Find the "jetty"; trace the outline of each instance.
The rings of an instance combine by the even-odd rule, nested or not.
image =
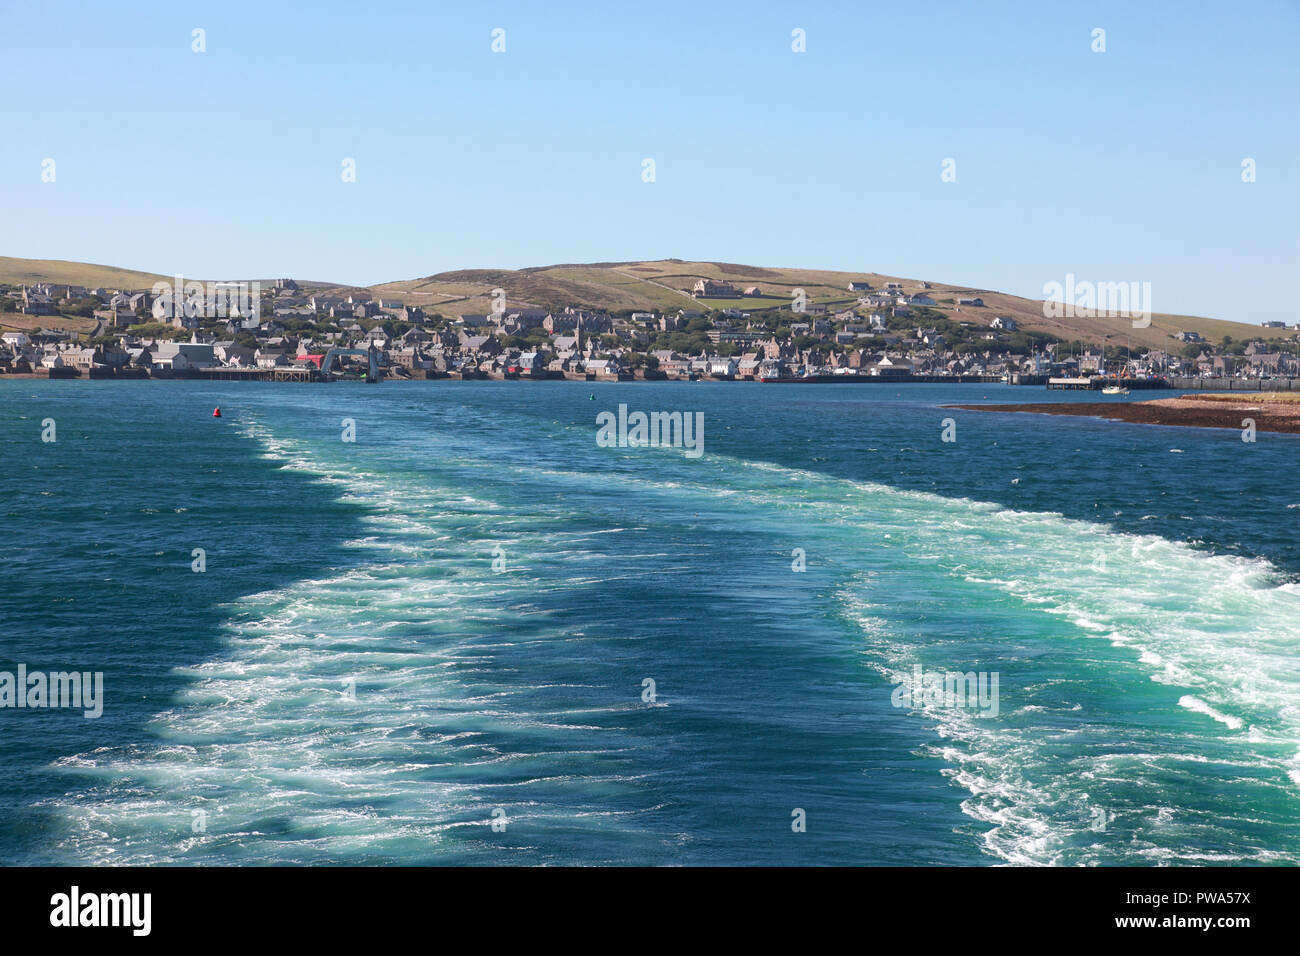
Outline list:
[[[1132,390],[1168,389],[1172,387],[1167,379],[1160,377],[1126,377],[1096,375],[1092,376],[1058,377],[1047,378],[1046,387],[1050,390],[1099,390],[1107,387],[1116,386]]]

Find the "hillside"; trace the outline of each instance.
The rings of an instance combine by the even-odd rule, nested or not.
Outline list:
[[[90,288],[102,287],[106,289],[148,289],[156,282],[170,278],[162,275],[102,265],[59,260],[49,260],[0,257],[0,282],[19,285],[28,285],[43,282],[78,285]]]
[[[449,316],[464,313],[484,314],[492,310],[492,289],[505,289],[508,304],[552,308],[574,305],[610,310],[665,310],[734,306],[750,311],[788,306],[794,289],[803,288],[810,302],[847,307],[856,303],[858,295],[847,290],[850,280],[866,280],[876,288],[889,281],[900,281],[909,292],[921,288],[922,280],[868,272],[854,273],[810,269],[761,267],[717,262],[670,260],[566,264],[511,270],[474,269],[441,273],[421,278],[384,283],[364,289],[321,282],[300,282],[304,287],[394,298]],[[1215,344],[1223,337],[1277,339],[1290,337],[1294,332],[1204,317],[1154,314],[1150,328],[1133,329],[1128,318],[1084,316],[1061,319],[1044,318],[1042,301],[993,291],[931,281],[928,292],[937,302],[936,308],[954,320],[986,325],[996,314],[1014,318],[1022,329],[1093,342],[1109,337],[1111,343],[1171,347],[1173,332],[1196,331]],[[0,257],[0,282],[18,284],[44,281],[110,288],[146,289],[167,276],[106,266],[54,260],[35,260]],[[757,285],[761,297],[695,300],[685,292],[699,278],[726,280],[742,289]],[[959,307],[949,300],[970,295],[982,297],[984,307]],[[24,316],[7,316],[3,323],[29,325]]]
[[[859,294],[847,291],[850,280],[866,280],[876,288],[889,281],[901,282],[909,292],[921,288],[922,280],[868,272],[854,273],[807,269],[759,267],[727,263],[662,260],[654,261],[557,265],[517,270],[465,270],[373,286],[374,294],[393,296],[442,314],[485,313],[491,310],[491,289],[504,288],[509,303],[545,307],[575,304],[608,309],[667,309],[734,306],[750,311],[787,305],[795,288],[804,289],[809,301],[849,307],[856,303]],[[1013,317],[1022,329],[1099,343],[1106,336],[1116,345],[1175,346],[1170,336],[1179,331],[1196,331],[1215,344],[1224,337],[1278,339],[1289,337],[1294,332],[1211,318],[1166,314],[1153,314],[1150,328],[1133,329],[1129,318],[1086,316],[1057,319],[1044,317],[1042,301],[992,291],[931,281],[928,292],[937,302],[936,308],[954,320],[986,325],[996,315]],[[684,292],[700,277],[730,281],[739,288],[759,287],[762,298],[696,300]],[[981,297],[985,307],[960,307],[942,300],[971,295]]]
[[[96,264],[62,260],[27,259],[0,256],[0,282],[12,285],[28,285],[45,282],[61,285],[77,285],[89,288],[103,288],[113,290],[148,290],[158,281],[173,282],[173,276]],[[356,292],[356,287],[342,286],[335,283],[297,279],[303,289],[347,289]],[[275,279],[258,279],[264,289],[271,288]]]

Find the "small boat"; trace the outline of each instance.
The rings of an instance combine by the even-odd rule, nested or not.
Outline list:
[[[1130,377],[1131,355],[1131,348],[1130,346],[1128,359],[1124,364],[1120,370],[1115,374],[1115,384],[1104,386],[1101,391],[1105,395],[1129,395],[1131,391],[1122,384],[1126,377]]]

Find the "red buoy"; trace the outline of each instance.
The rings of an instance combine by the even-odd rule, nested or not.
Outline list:
[[[219,407],[215,407],[213,413],[213,417],[217,418],[221,418],[221,412]]]

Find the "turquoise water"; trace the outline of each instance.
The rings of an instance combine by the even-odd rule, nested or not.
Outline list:
[[[735,384],[401,383],[332,386],[0,380],[0,602],[0,668],[104,671],[106,710],[98,721],[68,710],[0,710],[0,863],[1111,864],[1300,862],[1300,499],[1297,436],[1138,426],[1087,419],[942,410],[943,402],[1097,399],[998,386],[764,386]],[[595,416],[624,402],[631,410],[703,412],[705,450],[597,447]],[[997,675],[998,712],[917,697],[894,706],[922,669]],[[57,442],[40,441],[44,418],[56,420]],[[943,418],[956,421],[956,442],[940,441]],[[342,441],[342,419],[355,419],[356,442]],[[206,550],[206,571],[191,570],[193,548]]]

